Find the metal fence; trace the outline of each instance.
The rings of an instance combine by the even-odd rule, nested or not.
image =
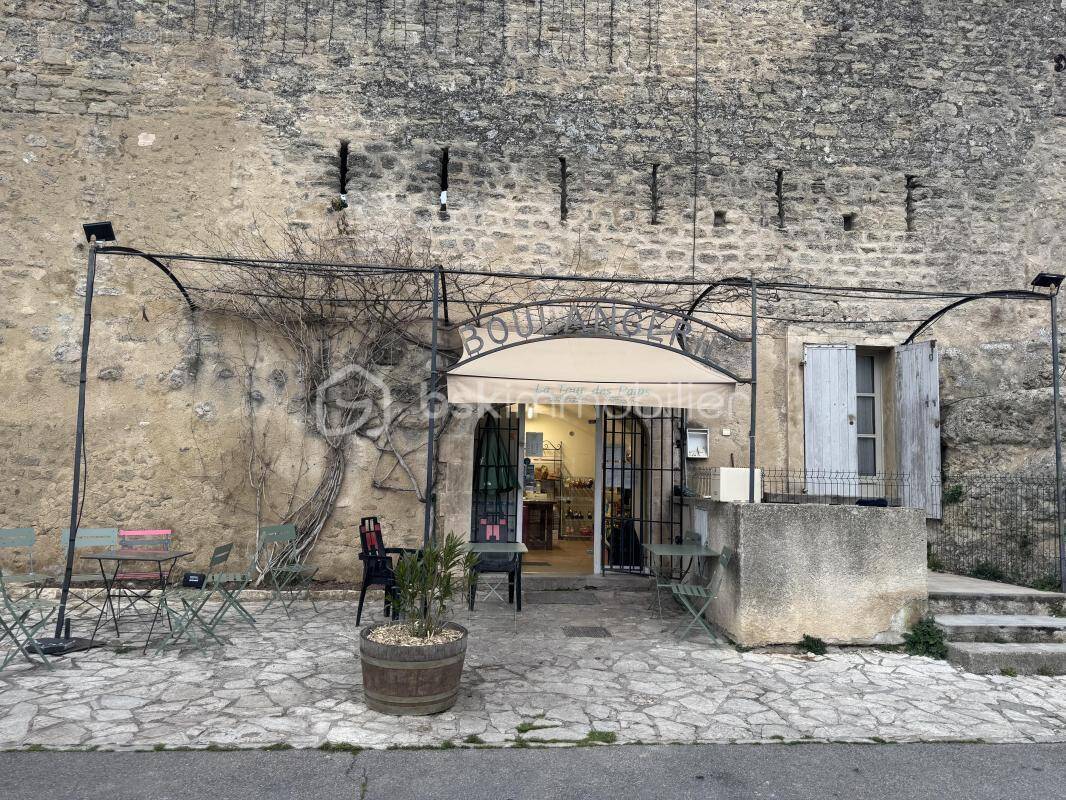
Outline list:
[[[1042,475],[971,475],[956,477],[945,476],[933,484],[932,493],[937,519],[932,519],[929,536],[929,565],[935,570],[1053,590],[1059,587],[1061,578],[1055,515],[1055,477]]]
[[[873,475],[860,475],[856,472],[767,469],[763,469],[763,501],[774,503],[804,503],[853,505],[860,502],[865,505],[901,506],[902,502],[907,481],[905,475],[896,473],[881,473]]]
[[[771,469],[762,469],[762,502],[781,503],[853,504],[896,506],[902,505],[907,482],[905,474],[883,473],[872,475],[860,475],[856,472]],[[718,468],[697,468],[690,473],[690,485],[701,496],[712,496],[720,472]],[[746,497],[746,477],[742,494]]]

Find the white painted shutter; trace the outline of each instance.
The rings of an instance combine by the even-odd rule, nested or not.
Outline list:
[[[903,503],[909,507],[925,508],[929,517],[940,518],[938,494],[941,464],[939,385],[939,359],[935,341],[924,341],[896,347],[896,377],[895,382],[898,440],[899,470],[904,479]]]
[[[804,364],[804,448],[808,494],[857,494],[858,454],[856,420],[856,362],[854,345],[805,345]]]

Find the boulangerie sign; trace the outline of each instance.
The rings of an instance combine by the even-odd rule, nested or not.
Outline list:
[[[458,327],[463,349],[462,360],[473,358],[497,348],[512,346],[531,339],[564,336],[594,336],[643,342],[701,360],[707,360],[714,350],[713,336],[719,330],[714,326],[668,309],[636,304],[604,301],[567,304],[535,304],[488,315]]]

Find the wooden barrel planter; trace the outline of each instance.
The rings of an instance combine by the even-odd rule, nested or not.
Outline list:
[[[361,631],[360,648],[365,701],[368,707],[379,712],[395,715],[424,715],[442,712],[453,706],[457,699],[464,663],[468,634],[464,627],[449,622],[447,627],[460,630],[462,634],[461,638],[441,644],[420,646],[405,646],[381,644],[368,638],[369,633],[381,625],[367,626]]]

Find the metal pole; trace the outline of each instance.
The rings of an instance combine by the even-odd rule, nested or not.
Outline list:
[[[429,386],[429,400],[427,404],[428,418],[428,432],[423,543],[427,546],[433,534],[433,524],[435,508],[435,418],[438,408],[434,403],[438,380],[437,358],[438,354],[438,337],[441,269],[439,265],[434,268],[432,298],[431,360]]]
[[[75,541],[80,520],[79,508],[80,504],[82,455],[83,449],[88,357],[90,341],[91,317],[94,288],[97,248],[95,237],[89,242],[80,359],[80,372],[73,465],[73,477],[70,513],[68,547],[65,569],[55,631],[55,639],[64,639],[65,615],[72,575],[75,553]]]
[[[749,444],[749,482],[748,503],[755,503],[756,427],[756,418],[757,401],[756,397],[757,385],[757,300],[756,296],[757,284],[753,275],[750,282],[751,288],[751,366],[750,399]]]
[[[1052,288],[1050,303],[1051,310],[1053,410],[1055,457],[1056,495],[1056,528],[1059,550],[1060,585],[1062,591],[1066,593],[1066,541],[1063,528],[1063,493],[1062,440],[1060,420],[1060,386],[1057,299],[1058,286]]]

